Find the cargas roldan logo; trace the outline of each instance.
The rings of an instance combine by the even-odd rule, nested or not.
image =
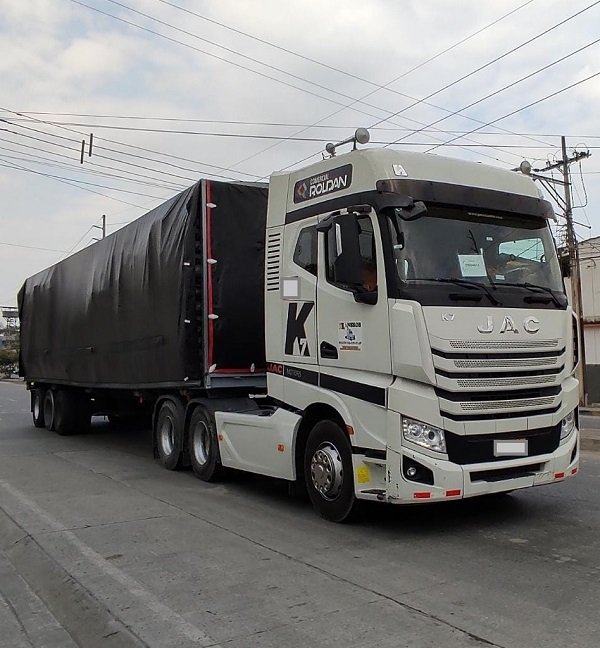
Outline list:
[[[298,203],[349,188],[352,181],[352,165],[348,164],[341,167],[335,168],[313,176],[295,182],[293,199],[294,203]]]

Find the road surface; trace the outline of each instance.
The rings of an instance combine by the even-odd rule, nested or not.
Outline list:
[[[600,454],[585,454],[580,475],[563,483],[500,497],[417,507],[371,506],[362,524],[336,525],[320,520],[305,501],[289,498],[284,483],[240,474],[219,485],[200,482],[189,472],[168,472],[152,459],[149,431],[114,427],[96,418],[90,434],[65,438],[32,426],[27,395],[21,384],[0,384],[0,647],[88,648],[217,646],[270,648],[335,647],[553,648],[597,646],[600,635]]]

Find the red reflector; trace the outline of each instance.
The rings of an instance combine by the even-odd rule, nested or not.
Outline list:
[[[413,498],[418,499],[427,499],[431,497],[431,493],[429,492],[417,492],[413,493]]]
[[[346,428],[347,434],[351,436],[354,435],[354,430],[352,426],[347,425]]]
[[[573,475],[577,474],[578,470],[578,468],[576,467],[571,470],[571,474]]]
[[[563,472],[557,472],[559,473],[555,473],[554,476],[555,479],[561,479],[565,477],[565,473]]]
[[[450,497],[459,496],[461,495],[461,491],[460,489],[456,489],[454,490],[447,490],[446,493],[446,497]]]

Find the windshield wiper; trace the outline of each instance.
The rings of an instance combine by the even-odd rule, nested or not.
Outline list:
[[[430,281],[444,283],[452,283],[452,284],[465,286],[471,288],[478,288],[484,291],[493,305],[501,305],[501,302],[496,299],[496,298],[485,284],[478,282],[457,278],[418,278],[413,281]]]
[[[495,284],[503,286],[505,285],[517,287],[522,287],[533,292],[545,293],[549,296],[556,306],[562,308],[565,304],[561,303],[561,302],[555,294],[553,290],[545,286],[528,282],[519,283],[517,282],[506,282],[502,281]]]

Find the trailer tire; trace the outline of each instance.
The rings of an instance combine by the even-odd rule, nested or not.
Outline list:
[[[44,426],[50,431],[54,431],[55,427],[55,400],[54,393],[51,389],[47,389],[44,395],[43,404],[43,412]]]
[[[181,402],[169,399],[163,401],[160,405],[154,421],[154,442],[157,460],[165,467],[170,470],[176,470],[181,467],[182,463],[183,447],[184,409]]]
[[[213,416],[200,406],[195,408],[190,418],[188,429],[188,448],[190,463],[196,477],[206,482],[216,481],[222,476],[223,470],[220,457],[216,427]]]
[[[79,400],[76,395],[64,390],[58,390],[55,395],[54,402],[54,428],[57,434],[64,436],[70,436],[80,432],[78,414],[79,404]]]
[[[45,428],[44,417],[44,390],[38,388],[31,391],[31,407],[33,422],[34,426],[38,428]]]
[[[355,518],[358,511],[358,504],[355,497],[351,445],[345,433],[337,423],[331,420],[322,420],[313,427],[307,440],[304,458],[304,474],[307,490],[314,508],[321,517],[334,522],[343,522]]]

